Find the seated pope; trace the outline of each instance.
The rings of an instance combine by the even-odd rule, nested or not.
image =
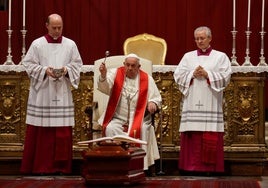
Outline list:
[[[152,125],[152,118],[151,114],[154,114],[160,107],[162,99],[159,91],[155,83],[153,78],[141,69],[140,58],[135,54],[130,54],[126,56],[122,66],[118,68],[107,69],[104,62],[99,66],[100,75],[97,82],[98,88],[101,92],[109,96],[108,104],[105,112],[104,112],[99,120],[100,125],[102,125],[103,136],[107,136],[112,137],[116,135],[126,135],[134,138],[143,140],[147,142],[147,145],[141,145],[140,147],[145,150],[146,154],[144,158],[144,170],[148,170],[148,168],[154,165],[155,161],[160,158],[154,129]]]

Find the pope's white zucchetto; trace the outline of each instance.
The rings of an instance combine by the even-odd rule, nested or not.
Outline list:
[[[140,59],[136,54],[132,53],[131,53],[127,55],[126,54],[126,58],[135,58]]]

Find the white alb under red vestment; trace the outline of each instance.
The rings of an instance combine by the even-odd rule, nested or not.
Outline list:
[[[147,141],[147,145],[140,146],[145,150],[146,154],[144,161],[144,170],[147,170],[149,166],[153,165],[155,160],[159,159],[159,153],[155,135],[154,129],[151,124],[151,115],[145,115],[148,102],[150,101],[155,103],[156,105],[160,106],[161,100],[161,96],[157,87],[152,77],[148,75],[141,70],[135,79],[130,79],[125,76],[124,67],[116,69],[112,69],[108,71],[106,80],[102,81],[98,81],[98,89],[102,92],[110,96],[110,104],[98,122],[103,126],[104,136],[127,135]],[[126,123],[129,120],[129,127],[128,132],[124,132],[122,125]],[[129,110],[127,102],[128,103],[127,99],[129,97],[130,101]]]

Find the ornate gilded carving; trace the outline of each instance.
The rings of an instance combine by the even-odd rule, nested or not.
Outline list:
[[[6,145],[4,144],[8,144],[12,143],[16,145],[21,145],[22,137],[21,133],[21,129],[23,129],[23,124],[21,116],[21,111],[25,109],[22,106],[22,102],[23,98],[22,94],[21,85],[24,82],[21,82],[22,78],[21,75],[17,75],[14,71],[13,74],[9,75],[5,74],[1,75],[0,84],[0,139],[0,143]]]
[[[20,123],[21,124],[20,128],[20,132],[21,138],[20,136],[21,143],[24,143],[25,136],[26,124],[27,103],[28,99],[30,83],[30,81],[27,76],[26,73],[21,73],[20,92],[21,97],[20,98],[20,104],[21,108],[20,115],[21,118]]]
[[[234,136],[235,136],[235,126],[231,126],[230,121],[231,123],[234,117],[238,118],[239,116],[231,113],[233,112],[229,109],[234,109],[235,105],[235,89],[234,82],[231,80],[227,88],[225,88],[224,93],[223,109],[224,115],[224,131],[225,133],[224,138],[224,142],[225,146],[229,146],[232,144]]]
[[[160,92],[162,97],[162,145],[165,146],[174,146],[178,145],[179,141],[179,131],[178,133],[179,128],[180,112],[180,108],[181,94],[176,87],[176,84],[174,84],[173,72],[161,73],[156,73],[153,73],[153,76]],[[158,129],[156,131],[158,141],[159,143],[160,135],[160,128],[158,125]]]
[[[72,90],[74,96],[75,110],[75,126],[73,130],[74,135],[73,140],[75,146],[78,141],[85,140],[87,140],[91,138],[91,120],[86,111],[89,106],[92,106],[93,98],[93,74],[92,72],[90,73],[84,73],[86,74],[81,73],[81,80],[79,86],[79,88],[75,90]]]
[[[265,148],[264,125],[264,109],[263,98],[264,82],[266,78],[266,74],[259,73],[254,73],[242,74],[234,73],[228,86],[224,92],[224,100],[223,107],[225,123],[225,136],[224,138],[226,150],[237,150],[237,147],[244,147],[245,150],[249,150],[252,147]],[[9,145],[8,148],[14,145],[23,145],[25,134],[25,123],[26,111],[29,88],[29,80],[25,72],[0,72],[0,147],[3,150],[2,146]],[[160,143],[160,129],[162,126],[162,140],[161,144],[164,152],[178,152],[180,143],[179,125],[181,114],[181,101],[182,97],[173,78],[173,71],[168,72],[154,72],[153,76],[161,94],[163,100],[162,105],[162,116],[156,114],[156,133],[159,145]],[[81,150],[82,147],[76,144],[78,141],[85,140],[92,138],[91,119],[87,112],[88,108],[93,105],[93,72],[81,73],[81,81],[78,89],[73,89],[75,108],[75,126],[73,130],[73,136],[74,147],[76,151]]]
[[[225,100],[223,105],[225,122],[225,146],[242,146],[249,145],[246,147],[253,146],[259,146],[263,147],[265,143],[264,134],[264,118],[263,95],[265,75],[259,74],[247,73],[249,74],[233,74],[232,79],[229,85],[225,90],[224,95]]]
[[[238,84],[237,100],[238,108],[238,112],[243,122],[248,122],[250,119],[252,117],[258,113],[258,109],[254,110],[254,109],[256,106],[257,101],[256,100],[256,93],[254,93],[254,86],[253,86],[248,83],[243,83],[239,85]],[[251,134],[253,134],[252,131]]]

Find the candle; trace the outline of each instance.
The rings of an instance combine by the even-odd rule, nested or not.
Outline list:
[[[234,29],[236,25],[235,21],[236,19],[236,0],[233,0],[233,27]]]
[[[263,30],[264,27],[264,12],[265,0],[262,0],[262,17],[261,26]]]
[[[8,24],[9,29],[11,26],[11,0],[9,0],[9,11]]]
[[[248,15],[247,24],[247,28],[251,27],[250,26],[250,8],[251,4],[250,1],[252,0],[248,0]]]
[[[25,10],[26,4],[25,5],[26,1],[27,0],[23,0],[23,28],[25,28],[25,20],[26,8]]]

